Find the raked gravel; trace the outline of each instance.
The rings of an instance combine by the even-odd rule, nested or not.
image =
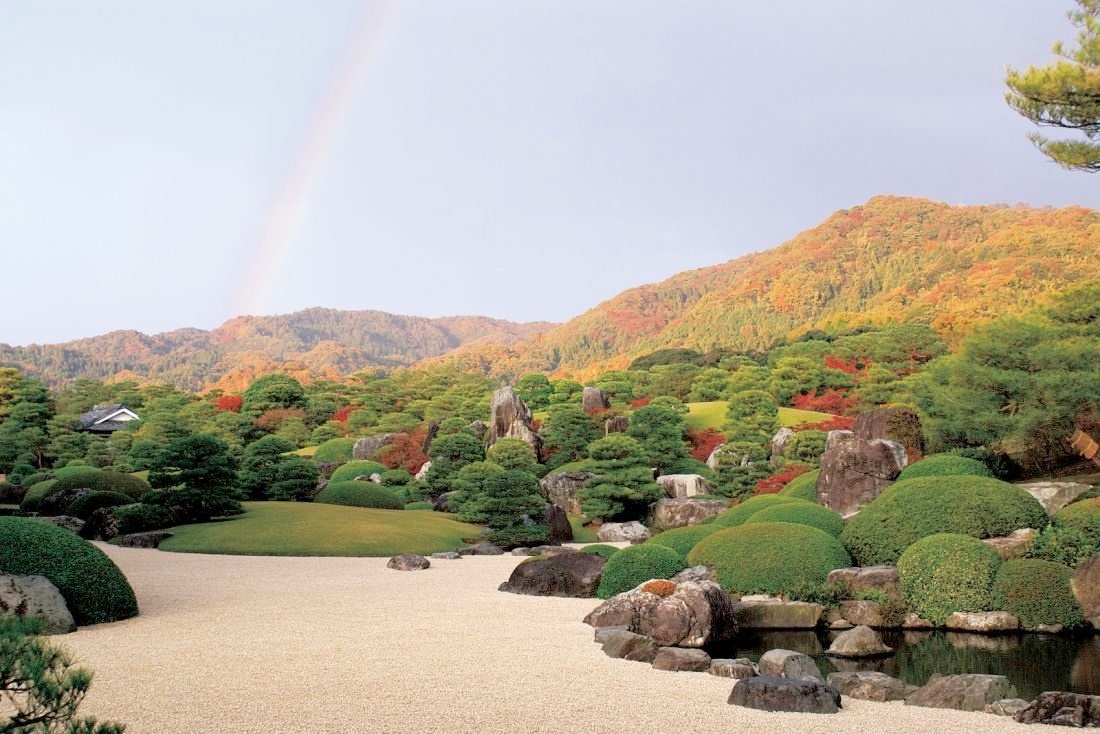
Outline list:
[[[594,734],[706,732],[860,732],[897,734],[1035,732],[998,716],[848,700],[838,715],[770,714],[727,705],[732,682],[702,673],[672,673],[604,656],[582,618],[597,601],[520,596],[496,591],[521,558],[511,556],[434,560],[427,571],[403,572],[386,569],[386,559],[245,557],[182,554],[102,546],[128,576],[137,593],[141,614],[132,620],[86,628],[56,639],[96,674],[82,713],[125,723],[130,734],[436,732],[473,734],[551,732]]]

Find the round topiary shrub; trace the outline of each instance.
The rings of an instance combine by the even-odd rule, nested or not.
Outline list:
[[[594,554],[606,559],[617,553],[620,549],[614,546],[603,544],[591,544],[581,548],[579,552]]]
[[[348,462],[352,460],[352,453],[354,445],[358,439],[354,438],[335,438],[322,443],[316,450],[313,457],[314,463],[327,463]]]
[[[20,505],[20,509],[24,512],[36,512],[42,499],[50,494],[53,486],[58,480],[54,479],[50,479],[32,485],[26,492]]]
[[[832,535],[813,527],[788,523],[754,523],[743,525],[712,534],[699,542],[687,556],[688,565],[707,565],[714,569],[718,583],[731,594],[753,594],[758,593],[798,595],[808,589],[823,587],[831,570],[851,566],[851,560],[841,543]]]
[[[117,507],[111,511],[111,515],[115,522],[115,528],[119,535],[157,530],[171,527],[177,524],[176,515],[167,507],[142,503],[135,503]]]
[[[1042,529],[1049,521],[1041,504],[1023,489],[989,477],[967,476],[946,476],[911,479],[898,482],[888,488],[847,523],[840,537],[860,566],[894,564],[906,548],[921,538],[940,533],[959,533],[981,539],[1003,536],[1022,528]]]
[[[624,548],[609,557],[607,563],[604,567],[597,593],[598,598],[606,599],[629,590],[651,579],[667,579],[685,568],[684,560],[676,551],[660,545],[642,544]]]
[[[47,472],[36,472],[34,473],[23,477],[21,483],[25,486],[29,487],[52,478]]]
[[[1072,591],[1070,580],[1073,570],[1063,565],[1042,560],[1019,559],[1004,562],[998,571],[992,589],[992,604],[997,609],[1007,611],[1018,617],[1022,625],[1029,628],[1045,625],[1062,625],[1068,629],[1084,625],[1083,612]]]
[[[128,495],[117,492],[105,491],[93,491],[74,500],[66,510],[65,514],[79,518],[86,521],[94,511],[101,508],[122,506],[134,503],[134,499]]]
[[[1095,544],[1100,545],[1100,497],[1073,503],[1059,510],[1053,517],[1053,523],[1056,527],[1073,529]]]
[[[778,492],[779,496],[788,497],[794,499],[799,499],[816,503],[817,501],[816,486],[817,480],[820,474],[820,470],[813,470],[815,471],[806,472],[798,476],[793,479]]]
[[[40,503],[45,497],[67,490],[87,488],[95,492],[114,492],[127,495],[133,501],[138,501],[144,495],[152,491],[151,486],[146,481],[132,475],[110,471],[93,470],[68,474],[58,479],[50,486],[48,491],[40,496],[36,497],[36,502]]]
[[[404,505],[404,510],[432,510],[434,505],[430,502],[420,501],[411,502]]]
[[[44,576],[59,589],[78,625],[94,624],[119,620],[135,616],[138,612],[135,594],[123,574],[103,552],[71,532],[47,523],[27,518],[0,517],[0,569],[7,573]]]
[[[368,508],[400,510],[404,509],[404,502],[390,490],[372,482],[353,481],[330,482],[314,498],[315,503],[333,504]]]
[[[942,453],[930,455],[906,467],[898,476],[898,481],[921,477],[934,477],[966,475],[971,476],[994,477],[993,473],[986,464],[978,460],[950,453]]]
[[[701,540],[711,534],[722,530],[722,527],[712,524],[707,525],[698,525],[676,528],[658,533],[647,540],[646,544],[660,545],[674,550],[684,559],[695,545]]]
[[[52,471],[55,478],[60,479],[75,474],[86,472],[90,472],[99,471],[95,467],[84,464],[71,464],[64,467],[55,469]]]
[[[745,525],[764,522],[780,522],[804,525],[817,528],[826,532],[835,537],[839,537],[844,529],[844,521],[839,514],[828,508],[806,501],[798,501],[773,506],[762,510],[753,514],[745,521]]]
[[[794,498],[777,494],[766,494],[752,497],[731,508],[720,513],[712,523],[722,527],[735,527],[742,524],[755,513],[771,507],[796,501]]]
[[[897,563],[900,579],[900,588],[904,601],[913,612],[937,625],[943,625],[952,613],[989,611],[995,608],[992,595],[994,580],[1002,562],[992,547],[968,535],[953,533],[943,533],[925,537],[911,544],[900,557]]]
[[[358,477],[363,476],[369,479],[372,474],[379,474],[380,476],[388,471],[387,467],[375,461],[366,461],[358,460],[345,463],[335,470],[329,480],[335,482],[349,481],[354,480]]]

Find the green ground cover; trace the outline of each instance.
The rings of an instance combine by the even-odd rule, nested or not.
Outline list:
[[[712,401],[688,403],[689,412],[686,418],[686,422],[689,427],[699,429],[713,428],[720,429],[725,421],[728,401]],[[828,420],[835,417],[829,414],[783,407],[779,407],[778,416],[781,426],[793,426],[805,423],[814,423]]]
[[[573,531],[574,537],[572,542],[592,544],[597,542],[597,528],[593,526],[584,526],[582,523],[587,519],[581,516],[569,515],[568,518]]]

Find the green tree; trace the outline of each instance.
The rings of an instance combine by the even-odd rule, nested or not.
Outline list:
[[[1078,30],[1078,48],[1068,49],[1059,41],[1052,50],[1060,59],[1051,64],[1040,67],[1031,66],[1024,73],[1010,68],[1006,78],[1008,104],[1019,113],[1037,125],[1073,130],[1083,135],[1084,139],[1052,140],[1037,133],[1030,134],[1029,138],[1044,154],[1067,169],[1091,171],[1100,170],[1100,110],[1100,0],[1076,0],[1080,8],[1068,15]]]
[[[267,491],[267,498],[276,501],[302,501],[311,498],[318,485],[320,474],[319,470],[314,463],[302,457],[292,455],[284,457],[282,461],[277,465],[274,479]]]
[[[663,473],[666,468],[690,456],[685,442],[686,426],[682,415],[666,407],[649,405],[634,411],[626,434],[635,439],[642,447],[648,464]]]
[[[712,367],[704,369],[696,374],[692,382],[688,400],[694,402],[705,402],[721,400],[726,397],[730,374],[727,370]]]
[[[215,517],[234,515],[243,512],[238,500],[237,477],[230,462],[228,445],[212,436],[197,434],[174,442],[158,455],[150,470],[149,483],[155,488],[165,490],[144,501],[167,507],[173,511],[182,522],[203,522]]]
[[[653,470],[648,461],[644,449],[634,438],[621,434],[613,434],[592,442],[588,448],[589,458],[587,469],[595,474],[578,493],[583,512],[592,519],[618,520],[635,519],[645,516],[650,504],[663,496],[663,490],[654,481]]]
[[[258,416],[270,410],[278,409],[305,408],[307,404],[306,394],[301,384],[293,378],[286,375],[274,374],[260,377],[253,381],[243,395],[242,413],[252,417]]]
[[[238,486],[247,498],[255,500],[265,498],[274,483],[280,467],[289,457],[283,456],[297,448],[294,444],[276,435],[269,435],[254,441],[245,448],[238,478]]]
[[[599,435],[592,421],[578,404],[559,404],[551,407],[549,414],[540,431],[540,435],[544,441],[544,451],[550,456],[544,463],[552,469],[581,459],[587,456],[587,446]]]
[[[554,388],[547,376],[540,373],[530,373],[520,378],[516,384],[516,392],[532,412],[543,411],[549,407]]]
[[[451,477],[467,464],[478,461],[483,461],[485,456],[483,447],[477,439],[468,433],[457,433],[439,437],[431,444],[430,451],[432,464],[425,478],[425,487],[431,494],[438,495],[451,489],[450,483]]]
[[[488,516],[482,511],[481,500],[489,477],[504,473],[504,468],[492,462],[482,461],[475,461],[465,465],[451,475],[449,486],[453,494],[448,497],[448,504],[458,513],[458,517],[462,522],[488,523]]]
[[[731,395],[726,416],[726,421],[722,427],[728,441],[748,441],[762,445],[768,442],[778,428],[778,408],[772,395],[761,390],[747,390]]]
[[[497,474],[492,474],[485,481],[479,508],[491,530],[488,536],[489,541],[507,547],[540,545],[549,542],[549,529],[544,521],[544,509],[547,501],[538,493],[538,479],[527,471],[507,470]]]
[[[6,413],[0,426],[0,472],[7,472],[16,464],[27,460],[37,468],[46,468],[47,447],[49,443],[48,427],[54,413],[48,392],[42,383],[37,380],[23,376],[13,377],[10,372],[4,372],[4,394],[0,395]]]
[[[579,381],[568,379],[552,380],[553,392],[549,399],[550,405],[555,405],[575,402],[579,404],[580,399],[583,393],[583,386]]]
[[[770,473],[767,460],[767,453],[759,443],[748,441],[734,441],[724,445],[718,452],[716,458],[715,474],[718,486],[718,493],[734,499],[744,499],[750,496],[759,480],[767,477]]]
[[[520,439],[508,438],[502,438],[495,442],[487,451],[487,459],[507,470],[514,470],[527,472],[533,474],[537,473],[537,462],[533,449],[527,442]]]

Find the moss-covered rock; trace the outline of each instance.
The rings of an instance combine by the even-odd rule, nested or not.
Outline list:
[[[627,547],[610,556],[604,568],[597,594],[599,598],[606,599],[632,589],[640,584],[652,579],[667,579],[685,568],[684,560],[676,551],[661,545],[642,544]]]
[[[1073,570],[1063,565],[1042,560],[1024,559],[1004,561],[997,573],[992,590],[992,603],[995,608],[1009,612],[1018,617],[1023,627],[1036,627],[1042,625],[1062,625],[1068,629],[1084,625],[1084,615],[1070,585]]]
[[[404,502],[392,491],[372,482],[353,481],[331,482],[314,497],[314,502],[319,503],[381,509],[391,509],[400,510],[404,509]]]
[[[955,533],[941,533],[921,538],[909,546],[898,560],[899,584],[903,598],[909,608],[920,616],[938,625],[944,624],[949,616],[956,612],[978,612],[994,610],[993,583],[1002,561],[992,547],[971,536]]]

